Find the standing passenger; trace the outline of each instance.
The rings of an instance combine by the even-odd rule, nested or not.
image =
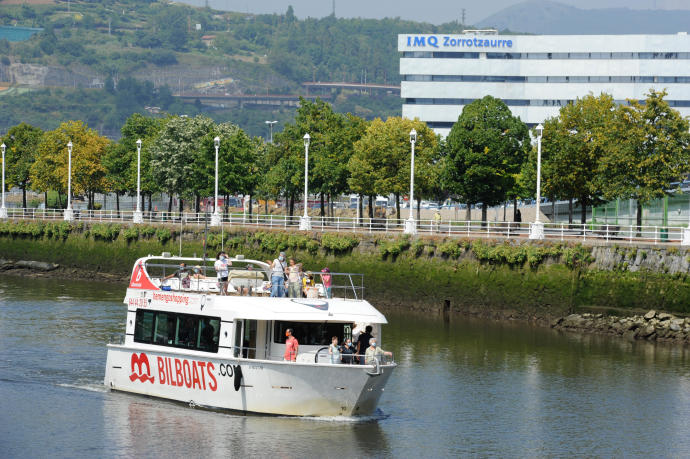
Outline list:
[[[286,347],[284,355],[284,361],[288,361],[295,362],[296,358],[298,352],[299,344],[296,338],[292,335],[293,331],[290,327],[286,331]]]
[[[217,277],[219,286],[219,290],[221,295],[227,295],[228,278],[229,272],[228,267],[232,264],[227,258],[223,251],[217,254],[217,259],[214,264],[214,268],[217,273]]]
[[[322,270],[321,278],[323,286],[325,290],[325,294],[326,298],[332,298],[332,279],[329,268],[325,266]]]
[[[290,258],[289,262],[288,273],[288,296],[292,298],[300,298],[301,277],[302,263],[297,264],[294,259],[295,258]]]
[[[285,297],[285,273],[286,269],[285,260],[285,253],[280,251],[279,257],[271,262],[271,297]]]
[[[372,337],[371,333],[373,329],[371,325],[367,325],[364,332],[359,335],[357,342],[356,349],[359,361],[360,364],[364,365],[364,360],[365,362],[364,355],[366,350],[369,346],[369,342]]]
[[[340,349],[338,345],[338,340],[337,336],[333,336],[331,345],[329,346],[329,350],[330,360],[331,364],[337,364],[341,363]]]

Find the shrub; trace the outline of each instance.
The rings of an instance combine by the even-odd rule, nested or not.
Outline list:
[[[132,226],[127,228],[122,232],[123,236],[128,244],[139,239],[139,230],[136,226]]]
[[[438,247],[438,251],[440,252],[442,256],[452,258],[457,258],[464,252],[464,248],[458,244],[458,241],[449,241],[442,244]]]
[[[140,228],[140,235],[145,238],[152,238],[155,234],[156,236],[156,228],[152,226],[144,226]]]
[[[326,251],[336,253],[342,253],[350,251],[359,245],[359,239],[351,236],[344,236],[328,234],[323,234],[321,241],[321,245]]]
[[[156,236],[158,240],[159,240],[161,244],[165,244],[172,238],[172,234],[170,230],[166,228],[160,228],[155,231]]]
[[[109,242],[116,240],[119,234],[120,230],[120,226],[115,224],[94,224],[91,228],[91,233],[93,234],[94,240],[101,240]]]
[[[382,260],[384,260],[390,255],[394,259],[410,247],[410,243],[408,237],[404,237],[396,241],[383,242],[379,248]]]

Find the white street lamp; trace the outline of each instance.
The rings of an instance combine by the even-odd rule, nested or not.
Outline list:
[[[64,221],[71,221],[74,219],[73,212],[71,204],[71,157],[73,145],[70,139],[67,145],[68,151],[68,196],[67,207],[64,212]]]
[[[683,229],[683,231],[681,243],[682,246],[690,246],[690,213],[689,216],[689,220],[688,227]],[[4,145],[3,147],[3,152],[4,150]]]
[[[270,133],[270,143],[273,144],[273,132],[272,134],[273,129],[273,125],[277,123],[278,121],[276,120],[272,121],[268,121],[268,120],[264,122],[268,125],[269,125]]]
[[[2,191],[1,189],[2,195],[2,203],[0,207],[0,219],[6,219],[8,216],[7,210],[5,204],[5,158],[6,146],[3,142],[0,146],[1,151],[2,149]]]
[[[221,222],[221,216],[218,209],[218,163],[219,159],[218,158],[220,142],[220,139],[217,135],[214,139],[215,153],[215,183],[214,206],[214,212],[211,218],[211,226],[220,226]]]
[[[541,144],[543,131],[543,127],[540,123],[536,128],[537,136],[537,177],[536,206],[535,211],[536,209],[535,221],[530,226],[529,239],[544,239],[544,224],[540,220],[540,202],[541,198],[540,191],[540,181],[541,159]]]
[[[311,230],[311,224],[310,219],[307,213],[308,197],[308,150],[310,141],[310,137],[308,133],[304,135],[305,157],[305,180],[304,203],[304,214],[300,221],[299,230]]]
[[[136,210],[133,216],[133,223],[143,223],[143,216],[141,208],[140,189],[140,159],[142,142],[140,138],[136,141],[137,149],[137,189]]]
[[[408,221],[406,219],[404,233],[407,234],[416,234],[417,232],[416,223],[413,216],[414,188],[414,165],[415,149],[415,145],[417,138],[417,133],[415,129],[410,130],[411,156],[411,165],[410,188],[409,204],[410,208]]]

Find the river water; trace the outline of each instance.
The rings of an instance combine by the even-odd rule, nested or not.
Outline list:
[[[394,352],[399,365],[380,402],[380,412],[370,419],[304,419],[280,417],[243,416],[203,411],[174,403],[107,391],[102,385],[108,337],[124,330],[123,286],[96,282],[0,276],[0,457],[216,457],[449,457],[467,455],[515,457],[534,456],[690,456],[690,356],[685,348],[645,343],[628,343],[619,338],[560,334],[551,330],[520,324],[485,322],[452,315],[446,322],[440,317],[391,312],[382,337],[383,347]]]

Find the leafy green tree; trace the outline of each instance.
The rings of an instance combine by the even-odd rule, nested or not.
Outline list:
[[[45,132],[37,149],[36,161],[31,165],[30,176],[34,190],[43,191],[55,190],[62,194],[67,190],[68,180],[68,152],[67,145],[70,140],[73,144],[72,159],[72,193],[77,195],[86,194],[88,201],[88,208],[93,210],[94,194],[98,192],[103,192],[107,190],[106,170],[101,160],[107,149],[110,141],[96,132],[80,121],[71,121],[60,124],[58,128],[52,131]]]
[[[486,96],[465,106],[461,115],[453,126],[447,139],[448,153],[443,166],[444,185],[447,190],[465,198],[471,203],[482,203],[482,221],[486,221],[488,206],[499,204],[505,200],[509,191],[515,187],[516,178],[526,157],[530,145],[528,127],[517,117],[513,116],[504,102],[490,96]]]
[[[569,220],[572,224],[572,200],[576,199],[581,206],[581,223],[586,223],[587,206],[595,205],[601,202],[602,195],[598,178],[600,160],[605,154],[607,146],[602,140],[612,121],[615,107],[615,103],[612,96],[605,94],[598,96],[589,95],[579,99],[573,104],[569,104],[561,108],[559,116],[545,121],[542,145],[542,181],[545,195],[554,198],[570,200]],[[536,162],[536,153],[532,153],[530,162]]]
[[[154,179],[170,196],[168,211],[172,210],[173,195],[179,195],[179,212],[183,210],[183,196],[189,196],[192,191],[197,189],[194,179],[199,177],[198,169],[209,167],[202,163],[208,160],[204,154],[204,139],[208,133],[214,130],[215,126],[210,118],[199,116],[193,118],[172,116],[165,120],[161,129],[150,146],[151,164]]]
[[[119,142],[112,144],[109,148],[103,159],[107,172],[107,176],[111,190],[116,194],[116,205],[118,212],[120,208],[119,197],[126,193],[135,194],[137,184],[137,140],[142,139],[140,176],[141,192],[141,209],[145,208],[143,201],[145,196],[149,195],[149,212],[151,205],[151,195],[159,190],[158,184],[153,178],[151,164],[150,145],[160,129],[161,124],[160,120],[135,113],[127,119],[121,129],[122,136]]]
[[[387,195],[391,193],[395,194],[397,218],[400,218],[399,198],[409,190],[410,180],[411,156],[410,131],[414,128],[417,132],[417,141],[415,147],[415,194],[419,202],[432,187],[431,183],[437,180],[437,167],[439,148],[438,138],[424,122],[396,117],[392,117],[387,120],[375,119],[369,125],[365,134],[355,145],[355,152],[349,162],[350,174],[350,187],[356,192],[370,196],[370,217],[374,217],[371,203],[377,194]]]
[[[642,225],[642,206],[654,199],[673,193],[681,181],[690,171],[690,136],[688,132],[689,124],[676,110],[671,109],[664,99],[666,92],[650,90],[644,104],[633,100],[629,101],[629,105],[618,106],[615,110],[611,126],[603,133],[603,142],[607,147],[607,151],[600,161],[598,171],[604,198],[611,200],[618,198],[637,200],[637,213],[636,220],[638,227]]]
[[[6,185],[8,189],[16,186],[22,189],[22,207],[27,208],[26,191],[30,184],[30,173],[31,167],[35,160],[35,153],[43,135],[43,130],[25,123],[22,123],[12,127],[2,139],[2,143],[6,144],[6,152],[5,156],[6,166]]]

